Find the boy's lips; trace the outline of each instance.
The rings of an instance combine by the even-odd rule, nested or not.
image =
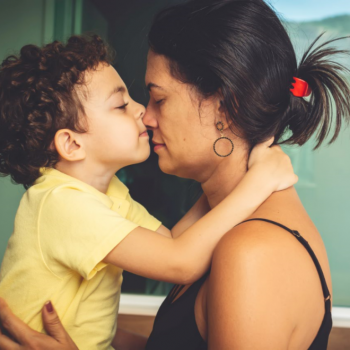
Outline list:
[[[139,137],[149,137],[147,130],[146,130],[140,134]]]

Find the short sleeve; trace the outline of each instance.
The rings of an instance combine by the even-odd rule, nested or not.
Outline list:
[[[160,226],[161,226],[161,222],[158,220],[153,216],[139,203],[135,201],[131,198],[130,194],[128,194],[126,199],[130,204],[129,213],[128,211],[127,219],[139,225],[140,226],[153,231],[157,231]]]
[[[109,208],[107,204],[91,193],[85,192],[74,188],[64,187],[55,189],[48,194],[42,203],[39,219],[38,228],[39,242],[44,262],[51,271],[59,277],[72,270],[77,272],[86,279],[90,279],[100,270],[106,266],[102,261],[127,235],[139,225],[128,220]]]

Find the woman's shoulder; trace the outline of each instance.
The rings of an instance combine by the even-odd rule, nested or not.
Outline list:
[[[284,250],[288,247],[289,251],[294,246],[298,248],[300,245],[295,238],[294,235],[281,227],[265,221],[255,220],[254,221],[244,222],[230,230],[220,241],[216,247],[214,254],[217,257],[222,255],[227,256],[234,257],[234,259],[247,257],[251,254],[255,256],[258,254],[264,254],[270,252],[276,253],[276,250]],[[265,260],[268,256],[264,255]]]
[[[292,233],[276,225],[260,221],[250,221],[237,226],[228,232],[218,244],[214,252],[208,286],[208,312],[220,326],[227,324],[230,330],[230,334],[238,334],[237,343],[249,341],[254,333],[260,340],[263,335],[267,343],[272,339],[278,340],[277,335],[282,337],[274,348],[286,348],[291,335],[297,329],[299,335],[311,342],[318,329],[324,315],[324,299],[319,276],[316,272],[315,265],[308,252]],[[312,236],[306,224],[297,222],[308,230],[308,238]]]
[[[276,225],[261,221],[251,221],[239,225],[228,232],[221,240],[216,247],[213,256],[211,274],[217,277],[212,276],[212,280],[218,278],[222,281],[223,285],[234,290],[239,289],[243,282],[247,288],[251,287],[264,286],[269,290],[284,288],[292,292],[296,289],[291,285],[300,283],[303,276],[310,278],[319,278],[314,273],[314,264],[309,254],[305,248],[296,238],[292,233]],[[285,293],[286,298],[292,297],[292,294]]]
[[[296,253],[294,248],[288,251],[287,247],[293,245],[293,236],[280,228],[266,223],[253,221],[242,224],[234,228],[223,237],[217,246],[213,256],[208,287],[208,312],[221,327],[229,328],[231,334],[237,334],[235,341],[237,347],[252,340],[250,337],[264,338],[268,344],[269,339],[275,339],[277,343],[273,348],[284,348],[290,335],[298,321],[298,315],[302,306],[295,298],[297,290],[298,271],[301,267],[292,255]],[[287,335],[288,336],[277,339],[276,335]],[[219,327],[216,331],[220,331]]]

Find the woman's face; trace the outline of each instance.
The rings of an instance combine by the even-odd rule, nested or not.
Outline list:
[[[213,143],[221,135],[214,125],[220,120],[226,124],[220,105],[220,99],[215,96],[201,102],[195,90],[187,84],[182,83],[172,77],[169,71],[167,59],[150,51],[148,57],[146,77],[146,85],[150,93],[150,100],[143,120],[146,126],[153,131],[154,150],[159,155],[159,166],[163,172],[187,178],[191,178],[201,182],[210,176],[215,167],[223,158],[216,156],[213,150]],[[228,153],[226,143],[218,147],[222,154]]]

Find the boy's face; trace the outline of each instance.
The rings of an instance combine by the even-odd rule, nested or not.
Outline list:
[[[145,108],[130,97],[127,89],[123,81],[117,72],[112,66],[101,63],[96,70],[86,72],[85,77],[86,86],[81,87],[84,91],[84,97],[81,98],[85,111],[88,124],[88,132],[82,135],[83,140],[86,153],[86,159],[90,162],[92,166],[100,167],[102,171],[110,170],[115,172],[125,166],[138,163],[144,161],[148,158],[150,153],[149,138],[144,124],[142,120],[145,112]]]

